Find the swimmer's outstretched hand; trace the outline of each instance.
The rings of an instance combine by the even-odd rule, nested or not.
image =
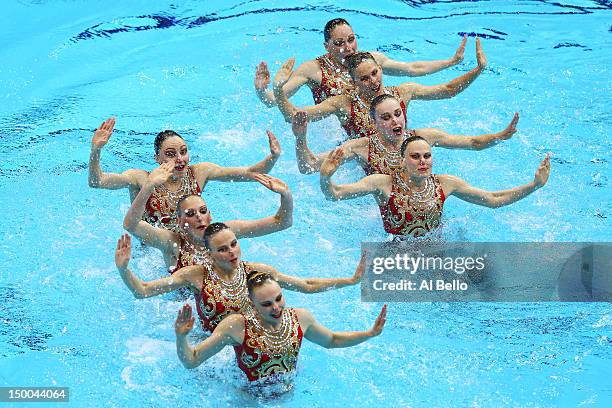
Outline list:
[[[344,157],[344,150],[340,147],[338,147],[332,151],[322,164],[320,170],[320,175],[325,177],[329,177],[335,173],[338,168]]]
[[[511,138],[514,134],[517,131],[516,126],[519,120],[519,112],[515,112],[513,118],[507,128],[502,131],[500,137],[503,140],[507,140]]]
[[[295,58],[292,57],[285,61],[281,67],[276,74],[274,80],[274,89],[281,89],[285,84],[288,80],[292,73],[293,68],[295,63]]]
[[[307,131],[308,117],[306,111],[298,111],[293,115],[292,120],[292,128],[293,132],[296,137],[302,137],[306,135]]]
[[[544,186],[547,182],[550,174],[550,153],[548,153],[544,160],[541,163],[535,174],[534,182],[537,188]]]
[[[270,190],[277,193],[282,194],[288,192],[289,188],[286,183],[279,179],[265,174],[255,173],[252,175],[252,179],[260,183]]]
[[[479,68],[484,69],[487,65],[487,59],[481,45],[480,38],[476,36],[476,53],[477,61]]]
[[[269,142],[270,152],[273,157],[277,158],[280,156],[281,152],[281,147],[279,142],[275,135],[274,135],[272,131],[268,130],[266,130],[267,136],[268,134]]]
[[[192,310],[190,304],[186,304],[179,310],[177,318],[175,322],[175,332],[177,336],[184,336],[188,334],[193,328],[195,319],[192,314]]]
[[[353,277],[353,283],[356,283],[360,282],[362,278],[366,268],[366,253],[364,250],[361,255],[360,261],[356,269],[355,273]]]
[[[123,234],[117,243],[115,254],[115,261],[116,265],[119,270],[124,270],[127,268],[131,255],[131,238],[129,234]]]
[[[468,36],[467,38],[467,34],[465,34],[455,54],[451,59],[453,63],[454,64],[458,64],[462,62],[464,58],[464,54],[467,42]]]
[[[372,337],[377,336],[383,331],[384,326],[386,322],[387,306],[387,304],[384,304],[384,305],[381,310],[381,311],[376,319],[372,328],[370,331],[370,333]]]
[[[160,165],[159,167],[152,170],[148,177],[148,181],[155,186],[159,186],[163,184],[168,181],[172,174],[175,165],[174,161],[170,161]]]
[[[266,62],[262,60],[258,65],[256,69],[256,73],[254,83],[256,90],[261,91],[265,91],[270,83],[270,73]]]
[[[116,118],[112,117],[103,122],[100,127],[95,130],[94,135],[92,139],[92,148],[97,149],[102,149],[106,145],[110,138],[112,134],[115,124]]]

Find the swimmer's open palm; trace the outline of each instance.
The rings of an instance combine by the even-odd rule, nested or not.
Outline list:
[[[179,310],[177,318],[175,322],[175,331],[176,335],[185,335],[190,332],[193,328],[195,319],[192,314],[192,310],[190,304],[186,304]]]
[[[152,170],[148,177],[149,182],[156,186],[159,186],[163,184],[168,181],[172,174],[174,167],[175,163],[172,161],[161,164],[158,168]]]
[[[289,191],[287,184],[281,180],[277,178],[264,174],[256,173],[252,175],[252,179],[260,183],[270,190],[280,194]]]
[[[257,65],[255,79],[254,83],[256,90],[262,91],[266,90],[269,85],[270,81],[270,74],[269,69],[266,62],[262,61]]]
[[[356,283],[360,282],[362,278],[366,268],[366,253],[364,250],[361,255],[360,261],[356,269],[355,273],[353,277],[353,282]]]
[[[383,330],[384,326],[386,322],[387,308],[387,304],[385,304],[381,310],[381,311],[376,319],[374,324],[371,330],[370,331],[372,336],[378,336]]]
[[[344,150],[340,147],[338,147],[332,151],[322,164],[320,170],[320,174],[323,176],[329,176],[333,174],[337,169],[342,161],[344,157]]]
[[[266,130],[267,136],[268,134],[269,142],[270,152],[273,157],[279,157],[281,153],[281,148],[280,144],[278,140],[272,131],[268,130]]]
[[[292,130],[295,136],[305,136],[307,131],[307,127],[308,121],[307,113],[304,111],[297,111],[292,118]]]
[[[457,64],[462,62],[464,58],[464,54],[466,46],[467,40],[467,33],[463,38],[455,54],[452,58],[453,63]]]
[[[516,132],[517,131],[516,126],[519,120],[519,113],[515,111],[513,118],[508,126],[502,132],[501,139],[506,140],[510,139]]]
[[[295,58],[292,57],[285,61],[281,67],[276,74],[274,80],[274,88],[279,89],[283,87],[288,80],[292,73],[293,68],[295,63]]]
[[[110,138],[112,134],[115,124],[115,118],[111,117],[103,122],[100,127],[95,130],[94,135],[92,139],[92,147],[100,149],[106,145]]]
[[[537,187],[542,187],[547,183],[550,173],[550,154],[547,155],[538,168],[535,175],[534,182]]]
[[[483,69],[487,66],[487,59],[482,47],[479,36],[476,39],[476,54],[478,66]]]
[[[123,234],[117,243],[115,254],[115,262],[118,269],[123,270],[127,268],[131,255],[131,238],[129,234]]]

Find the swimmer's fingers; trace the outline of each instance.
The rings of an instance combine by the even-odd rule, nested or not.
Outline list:
[[[482,48],[481,42],[479,37],[476,37],[476,54],[478,66],[483,69],[487,66],[487,59],[485,54]]]
[[[129,263],[131,255],[131,238],[129,234],[123,234],[118,241],[115,253],[115,261],[117,268],[121,269],[125,269]]]
[[[191,308],[189,304],[185,304],[179,311],[175,323],[175,331],[177,335],[185,335],[191,331],[194,325],[195,318],[192,316],[192,312]]]
[[[292,57],[285,61],[275,76],[274,80],[274,84],[275,88],[281,88],[288,80],[292,72],[293,67],[295,63],[295,58]]]
[[[255,88],[258,90],[265,90],[268,86],[270,82],[270,73],[266,62],[262,60],[258,65],[256,69],[255,82]]]
[[[270,190],[279,193],[286,191],[289,189],[286,183],[279,179],[265,174],[260,174],[256,173],[251,177],[256,181],[260,183]]]
[[[175,165],[175,161],[170,161],[160,165],[158,168],[152,170],[148,177],[149,182],[156,186],[164,184],[171,176]]]
[[[550,173],[550,153],[548,153],[541,163],[536,172],[534,181],[537,187],[542,187],[547,183]]]
[[[515,113],[511,121],[507,127],[502,133],[503,133],[502,137],[505,141],[506,140],[513,136],[516,131],[517,131],[516,126],[518,123],[520,117],[519,116],[519,112],[515,112]]]
[[[268,130],[266,130],[269,140],[270,153],[271,153],[273,157],[279,157],[281,153],[281,148],[280,144],[278,140],[272,131]]]
[[[465,47],[466,49],[467,39],[468,39],[467,34],[465,34],[460,44],[460,45],[456,51],[455,55],[453,57],[453,62],[457,64],[463,61],[464,57]]]
[[[356,269],[355,273],[353,277],[354,283],[360,282],[362,278],[366,268],[366,252],[362,251],[361,257],[358,265]]]
[[[380,334],[383,330],[384,326],[386,322],[387,310],[387,304],[384,304],[384,305],[381,310],[381,311],[375,321],[373,326],[372,331],[373,336],[376,336]]]
[[[102,148],[109,140],[115,125],[115,118],[111,117],[103,122],[94,132],[94,135],[92,141],[92,146],[98,148]]]
[[[307,130],[307,113],[304,111],[298,111],[293,115],[292,122],[292,128],[294,135],[305,135]]]

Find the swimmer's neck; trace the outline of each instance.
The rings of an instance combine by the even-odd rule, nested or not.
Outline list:
[[[380,139],[385,147],[387,148],[391,148],[399,151],[401,147],[403,141],[403,137],[399,138],[393,135],[393,136],[386,135],[379,131],[378,132],[379,137],[380,135]]]
[[[404,169],[400,174],[401,179],[411,188],[421,188],[424,184],[426,180],[429,177],[424,177],[417,174],[411,174],[407,173]]]
[[[274,323],[266,321],[258,312],[257,314],[257,318],[259,322],[264,329],[272,330],[276,331],[279,330],[282,324],[282,319],[277,319]]]
[[[220,277],[225,279],[226,280],[231,280],[234,276],[236,272],[237,268],[229,267],[226,268],[216,263],[213,263],[212,267],[216,274]]]

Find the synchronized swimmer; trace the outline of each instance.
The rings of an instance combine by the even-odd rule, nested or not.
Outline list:
[[[119,173],[106,173],[101,170],[100,157],[113,132],[116,120],[110,117],[94,131],[89,166],[89,185],[94,188],[129,189],[131,205],[124,219],[124,228],[144,244],[161,250],[170,275],[144,282],[128,267],[131,256],[131,236],[122,234],[115,249],[115,264],[124,283],[136,298],[145,298],[184,289],[192,292],[200,325],[210,336],[193,347],[187,337],[195,322],[190,303],[183,305],[175,322],[177,355],[186,368],[195,368],[227,346],[234,346],[238,366],[251,382],[273,383],[296,370],[298,355],[303,337],[326,348],[351,347],[381,334],[386,321],[386,304],[369,330],[354,332],[333,332],[317,322],[307,308],[286,308],[282,289],[312,293],[354,285],[360,282],[366,268],[366,256],[363,252],[353,276],[340,278],[304,278],[283,274],[267,264],[243,261],[239,239],[263,236],[290,228],[293,224],[294,204],[291,191],[284,181],[268,175],[281,153],[280,144],[272,132],[267,130],[270,154],[260,162],[246,167],[224,167],[208,162],[191,164],[186,140],[172,130],[161,131],[154,140],[155,160],[159,166],[151,171],[132,169]],[[426,237],[440,227],[445,199],[452,196],[474,204],[495,208],[511,204],[524,198],[546,184],[550,174],[550,155],[542,159],[532,182],[501,191],[481,190],[452,175],[432,173],[432,146],[454,149],[483,150],[515,135],[519,116],[517,111],[506,128],[499,132],[472,136],[453,135],[435,128],[407,128],[407,107],[411,100],[449,99],[466,89],[485,69],[487,62],[480,40],[476,38],[476,67],[446,83],[430,86],[409,82],[390,87],[384,87],[382,74],[413,77],[431,74],[462,62],[467,41],[465,35],[452,58],[436,61],[402,62],[393,60],[378,52],[358,52],[355,34],[346,19],[337,18],[328,22],[323,29],[326,54],[305,62],[294,71],[295,59],[289,58],[277,72],[270,91],[270,73],[266,62],[261,62],[256,69],[255,86],[259,99],[268,106],[276,106],[286,121],[292,124],[298,168],[303,175],[319,171],[321,191],[326,198],[336,200],[372,195],[379,207],[385,231],[396,237]],[[280,196],[280,204],[275,214],[255,220],[233,220],[213,223],[211,213],[201,194],[208,181],[255,181]],[[347,140],[332,151],[315,154],[308,148],[307,123],[336,115],[347,134]],[[331,180],[338,167],[349,160],[357,161],[367,174],[355,183],[339,184]],[[296,107],[288,99],[305,85],[311,89],[315,106]]]

